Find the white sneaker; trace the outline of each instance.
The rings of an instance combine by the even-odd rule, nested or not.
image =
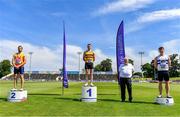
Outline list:
[[[94,87],[94,84],[92,83],[89,85],[92,87]]]
[[[14,88],[10,90],[15,91],[18,89]]]
[[[160,96],[157,96],[157,98],[162,98],[162,95],[158,95]]]
[[[85,83],[84,86],[87,87],[88,85],[88,83]]]
[[[25,89],[22,88],[18,90],[22,91]]]

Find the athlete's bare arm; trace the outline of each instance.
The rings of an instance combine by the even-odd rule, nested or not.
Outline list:
[[[13,55],[12,62],[13,67],[16,67],[15,62],[15,57]]]
[[[93,59],[95,62],[95,53],[93,53]]]
[[[157,56],[154,60],[154,66],[156,70],[157,68]]]
[[[83,59],[85,62],[85,51],[83,54]]]
[[[19,66],[24,66],[26,63],[26,57],[24,55],[23,60],[23,61],[21,65]]]

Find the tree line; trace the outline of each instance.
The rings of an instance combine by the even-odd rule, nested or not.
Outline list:
[[[180,75],[180,63],[178,61],[179,57],[178,59],[178,54],[173,54],[171,55],[170,56],[171,62],[171,66],[169,72],[171,77],[179,77]],[[112,60],[108,58],[102,61],[98,64],[95,66],[94,71],[99,72],[111,72],[113,71],[112,66]],[[151,63],[145,63],[141,68],[143,72],[144,77],[149,78],[153,78],[155,73],[157,72],[155,68],[154,67],[153,62],[154,64],[154,60],[152,60]],[[11,73],[12,66],[11,65],[10,61],[8,60],[4,60],[0,62],[0,78]],[[137,73],[134,73],[134,75],[139,75],[139,76],[143,75],[139,72],[135,72]],[[134,64],[134,61],[131,59],[129,59],[129,63]]]
[[[178,54],[172,54],[171,56],[170,54],[171,64],[169,71],[170,77],[179,77],[180,75],[180,63],[178,62],[179,58],[178,59]],[[151,63],[144,63],[146,64],[142,65],[142,68],[141,68],[143,72],[144,76],[144,77],[148,78],[153,77],[155,76],[153,75],[157,73],[157,71],[154,67],[154,60],[152,60]]]
[[[172,54],[171,56],[170,54],[171,63],[170,70],[169,68],[170,77],[179,77],[180,75],[180,62],[178,62],[178,58],[179,59],[178,56],[178,54]],[[145,63],[145,64],[141,66],[141,69],[143,73],[144,77],[149,78],[154,78],[154,76],[157,72],[157,71],[154,67],[154,60],[152,60],[151,63]],[[108,58],[102,61],[98,64],[95,67],[94,71],[99,72],[97,71],[107,72],[112,71],[112,60]],[[142,76],[142,73],[141,72],[138,72],[134,73],[134,75]],[[129,59],[129,63],[133,64],[135,62],[131,59]]]

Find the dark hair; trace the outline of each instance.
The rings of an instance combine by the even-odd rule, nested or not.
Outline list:
[[[165,48],[161,46],[160,48],[159,46],[159,50],[161,50]]]
[[[88,46],[92,45],[90,44],[90,43],[86,45]]]
[[[21,48],[19,47],[23,48],[22,45],[19,45],[18,48]]]

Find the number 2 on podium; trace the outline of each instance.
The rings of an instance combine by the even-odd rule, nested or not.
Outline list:
[[[15,98],[15,93],[11,93],[11,98]]]
[[[89,93],[89,97],[93,96],[92,95],[92,89],[90,89],[86,91],[88,92],[86,93]]]

